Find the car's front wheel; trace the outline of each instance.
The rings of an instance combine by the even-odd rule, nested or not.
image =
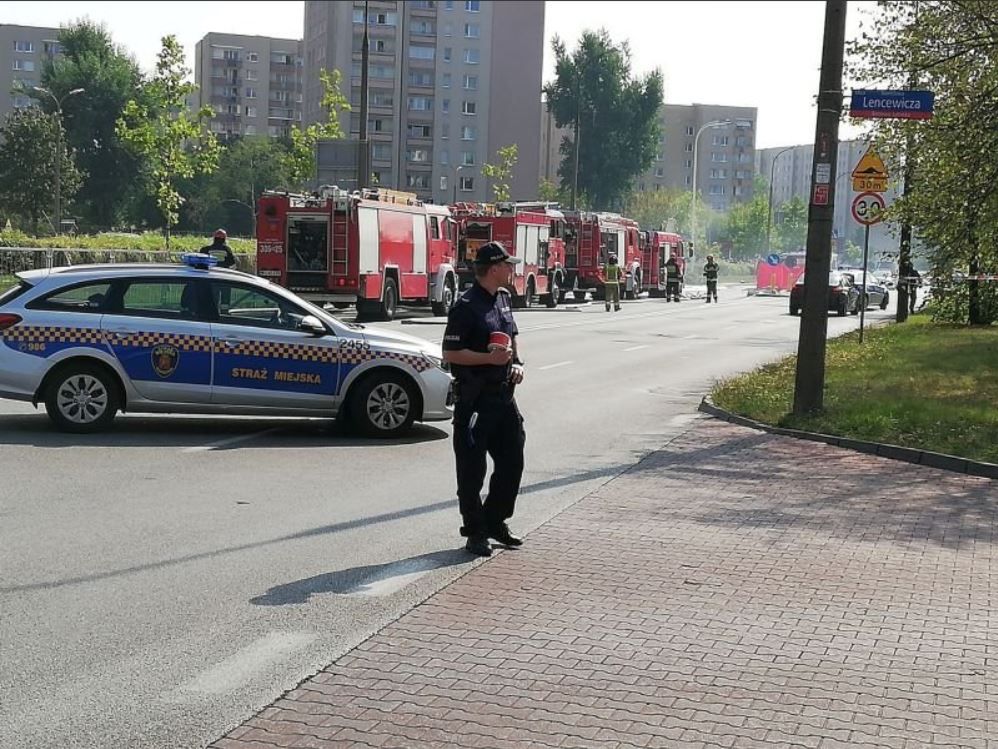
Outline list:
[[[53,374],[45,394],[46,411],[52,421],[60,430],[75,433],[90,433],[108,429],[120,407],[116,384],[106,368],[86,362],[66,364]]]
[[[399,372],[385,370],[373,372],[354,387],[349,404],[349,410],[352,423],[364,436],[380,438],[393,438],[403,435],[411,428],[417,413],[417,395],[415,387],[407,377]]]

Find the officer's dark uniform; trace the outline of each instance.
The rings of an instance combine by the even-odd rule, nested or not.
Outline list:
[[[670,256],[665,266],[667,277],[666,300],[680,302],[680,287],[682,280],[681,272],[675,257]]]
[[[208,245],[201,248],[200,252],[204,254],[210,254],[217,257],[219,253],[223,253],[223,257],[219,259],[218,266],[226,268],[232,267],[236,264],[236,260],[232,251],[225,239],[216,238],[211,245]]]
[[[711,301],[712,295],[714,302],[717,302],[717,287],[719,266],[715,261],[709,260],[704,267],[704,275],[706,280],[707,290],[707,304]]]
[[[525,433],[522,418],[514,398],[514,387],[510,382],[512,363],[502,366],[491,365],[469,366],[450,364],[454,382],[455,405],[453,445],[455,450],[459,507],[463,520],[462,535],[469,537],[469,550],[473,539],[486,540],[489,536],[509,545],[517,545],[520,541],[509,534],[505,521],[513,515],[524,466]],[[494,296],[476,282],[458,300],[449,313],[443,343],[444,351],[468,350],[487,353],[491,332],[502,332],[514,338],[519,332],[513,319],[510,294],[501,288]],[[494,465],[487,496],[483,504],[480,494],[487,468],[486,453],[492,457]],[[492,248],[498,247],[503,257],[509,257],[498,243],[489,243],[478,250],[479,262],[490,256]]]

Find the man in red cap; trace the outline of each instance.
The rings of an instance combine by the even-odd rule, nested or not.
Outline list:
[[[232,267],[237,263],[231,248],[227,244],[227,235],[224,229],[217,229],[214,233],[212,244],[202,247],[200,252],[204,254],[210,254],[217,257],[218,253],[223,253],[223,257],[219,259],[219,266],[227,268]]]
[[[513,317],[509,291],[513,266],[521,260],[511,256],[499,242],[489,242],[478,249],[475,262],[475,283],[450,310],[442,344],[444,361],[448,363],[455,379],[454,390],[455,403],[453,444],[456,460],[459,508],[463,519],[462,535],[467,537],[466,551],[479,556],[491,556],[489,537],[508,547],[521,546],[522,540],[511,533],[506,522],[513,514],[524,466],[525,433],[522,418],[514,397],[514,388],[523,380],[523,362],[519,359],[516,338],[518,330]],[[493,470],[486,499],[483,504],[480,494],[487,469],[486,455],[493,458]]]

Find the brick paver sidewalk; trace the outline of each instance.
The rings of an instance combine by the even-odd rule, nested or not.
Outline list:
[[[704,420],[678,440],[530,534],[523,550],[501,553],[449,586],[213,745],[218,748],[360,746],[399,747],[701,747],[998,747],[998,612],[998,559],[995,552],[996,491],[994,483]]]

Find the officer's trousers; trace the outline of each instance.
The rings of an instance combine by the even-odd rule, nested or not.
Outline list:
[[[666,297],[667,301],[680,301],[680,281],[677,279],[667,279]]]
[[[605,285],[605,302],[606,310],[609,311],[611,303],[613,304],[615,309],[620,309],[620,284],[616,282],[607,282]]]
[[[707,280],[706,284],[707,288],[707,299],[708,301],[713,297],[714,302],[717,302],[717,280]]]
[[[462,536],[483,536],[513,515],[524,467],[525,432],[522,417],[514,399],[482,394],[473,406],[457,403],[455,409],[453,445],[456,459],[457,489],[460,511],[463,519]],[[487,468],[486,454],[492,457],[493,470],[484,504],[480,496]],[[472,415],[475,411],[478,415],[472,427]]]

